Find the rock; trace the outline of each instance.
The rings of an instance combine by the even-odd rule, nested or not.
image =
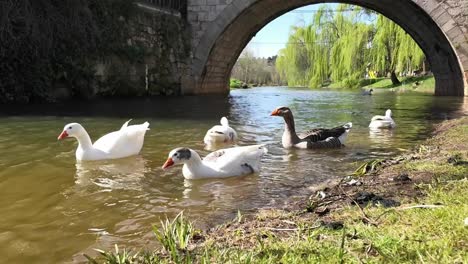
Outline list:
[[[362,185],[362,182],[354,179],[351,179],[350,181],[346,183],[346,185],[351,186],[358,186]]]
[[[402,182],[411,181],[411,179],[407,173],[402,173],[404,174],[401,174],[397,176],[396,175],[393,179],[393,181]]]
[[[322,220],[321,224],[323,227],[328,228],[334,230],[338,230],[343,228],[344,226],[343,222],[339,221],[323,222]]]
[[[393,207],[398,206],[401,204],[399,202],[392,199],[387,199],[370,192],[366,192],[364,191],[356,194],[354,198],[354,202],[355,200],[359,205],[364,206],[368,205],[370,203],[373,205],[381,205],[384,207]]]
[[[330,209],[327,207],[319,207],[315,209],[314,212],[316,214],[319,216],[322,216],[330,212]]]

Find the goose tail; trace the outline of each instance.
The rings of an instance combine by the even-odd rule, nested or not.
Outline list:
[[[149,122],[145,121],[142,125],[142,128],[143,126],[146,130],[150,130],[149,126]]]
[[[348,132],[352,127],[352,122],[349,122],[344,125],[343,126]]]
[[[128,123],[133,119],[129,119],[129,120],[125,122],[122,126],[120,130],[122,131],[126,129],[128,127]]]
[[[229,126],[229,122],[227,118],[226,117],[222,117],[220,121],[221,125],[224,126],[228,127]]]

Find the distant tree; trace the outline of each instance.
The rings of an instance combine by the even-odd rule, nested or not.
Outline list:
[[[242,81],[249,84],[262,85],[281,85],[281,79],[276,71],[276,56],[267,58],[258,58],[254,56],[253,52],[248,49],[245,49],[240,56],[237,61],[232,70],[231,77]]]
[[[419,47],[409,35],[397,25],[383,16],[363,8],[349,5],[341,4],[334,10],[323,4],[314,15],[311,23],[303,27],[293,27],[290,34],[286,47],[280,50],[276,65],[281,78],[287,80],[288,86],[300,86],[319,87],[331,81],[340,82],[347,87],[356,87],[359,83],[359,79],[364,78],[367,69],[390,75],[393,83],[398,85],[397,73],[409,73],[418,68],[424,61],[424,54]]]

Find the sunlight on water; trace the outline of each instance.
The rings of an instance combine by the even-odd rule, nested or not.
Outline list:
[[[285,205],[288,198],[303,193],[307,187],[331,178],[341,177],[351,172],[359,161],[371,158],[391,156],[410,149],[429,135],[434,124],[460,114],[464,98],[439,98],[431,96],[377,93],[373,96],[363,96],[358,93],[329,91],[316,91],[268,87],[245,90],[234,90],[229,98],[211,97],[195,97],[116,100],[16,107],[3,107],[0,112],[0,184],[2,216],[0,220],[0,252],[5,263],[46,263],[83,261],[82,252],[91,253],[93,248],[111,248],[115,244],[138,247],[155,245],[150,224],[156,224],[167,216],[172,217],[182,209],[200,226],[214,224],[231,218],[238,209],[243,211],[266,207]],[[262,161],[261,174],[234,178],[191,181],[183,179],[180,165],[164,172],[161,167],[171,149],[184,146],[192,148],[203,156],[210,152],[204,149],[203,136],[210,127],[218,123],[223,114],[229,118],[231,127],[236,129],[240,139],[238,145],[267,144],[269,151]],[[66,123],[79,122],[88,130],[92,139],[119,128],[128,118],[134,118],[133,123],[151,122],[141,155],[118,160],[76,163],[74,154],[77,144],[75,140],[56,141],[57,137]],[[284,150],[280,143],[283,130],[283,119],[269,115],[277,106],[289,106],[295,115],[297,132],[316,127],[330,127],[354,122],[345,148],[330,150]],[[382,115],[387,108],[391,108],[398,127],[390,131],[370,131],[367,127],[372,116],[377,114]]]

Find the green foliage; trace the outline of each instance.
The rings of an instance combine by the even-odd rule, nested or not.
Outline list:
[[[3,75],[0,85],[0,102],[22,102],[52,100],[56,87],[63,87],[69,90],[71,96],[86,97],[90,94],[93,80],[93,66],[91,62],[100,55],[98,51],[112,50],[117,43],[122,43],[123,31],[123,22],[120,18],[128,18],[133,12],[133,1],[117,0],[68,0],[64,1],[30,0],[28,1],[4,1],[0,3],[0,16],[7,18],[0,21],[1,34],[0,49],[0,71]]]
[[[410,73],[420,67],[424,59],[424,54],[414,40],[397,25],[383,16],[362,8],[345,4],[341,4],[334,10],[323,4],[314,16],[311,24],[301,27],[293,27],[285,48],[280,50],[277,62],[277,69],[282,79],[286,79],[289,86],[307,86],[313,88],[318,88],[330,83],[340,83],[340,88],[355,88],[362,87],[360,82],[370,70],[384,76],[391,72],[396,80],[396,73]],[[377,23],[364,22],[367,18]]]
[[[125,248],[123,251],[119,251],[119,249],[117,245],[115,245],[115,252],[107,252],[102,250],[96,249],[97,252],[99,252],[101,258],[104,262],[101,263],[112,264],[128,264],[137,263],[138,257],[138,253],[134,254],[132,252],[128,251]],[[88,259],[89,263],[95,264],[99,263],[98,261],[85,254],[84,256]]]
[[[357,168],[353,173],[353,175],[360,176],[362,176],[368,173],[370,173],[375,172],[378,167],[382,162],[384,160],[380,159],[375,159],[364,163]]]
[[[242,86],[242,82],[240,80],[233,78],[231,78],[230,81],[230,88],[241,88]]]
[[[184,257],[179,252],[186,250],[188,246],[190,240],[193,235],[193,226],[191,222],[184,218],[183,212],[180,212],[172,221],[166,220],[165,222],[161,222],[162,226],[162,230],[155,226],[153,226],[153,231],[157,239],[161,244],[165,250],[169,253],[171,260],[177,263]]]

